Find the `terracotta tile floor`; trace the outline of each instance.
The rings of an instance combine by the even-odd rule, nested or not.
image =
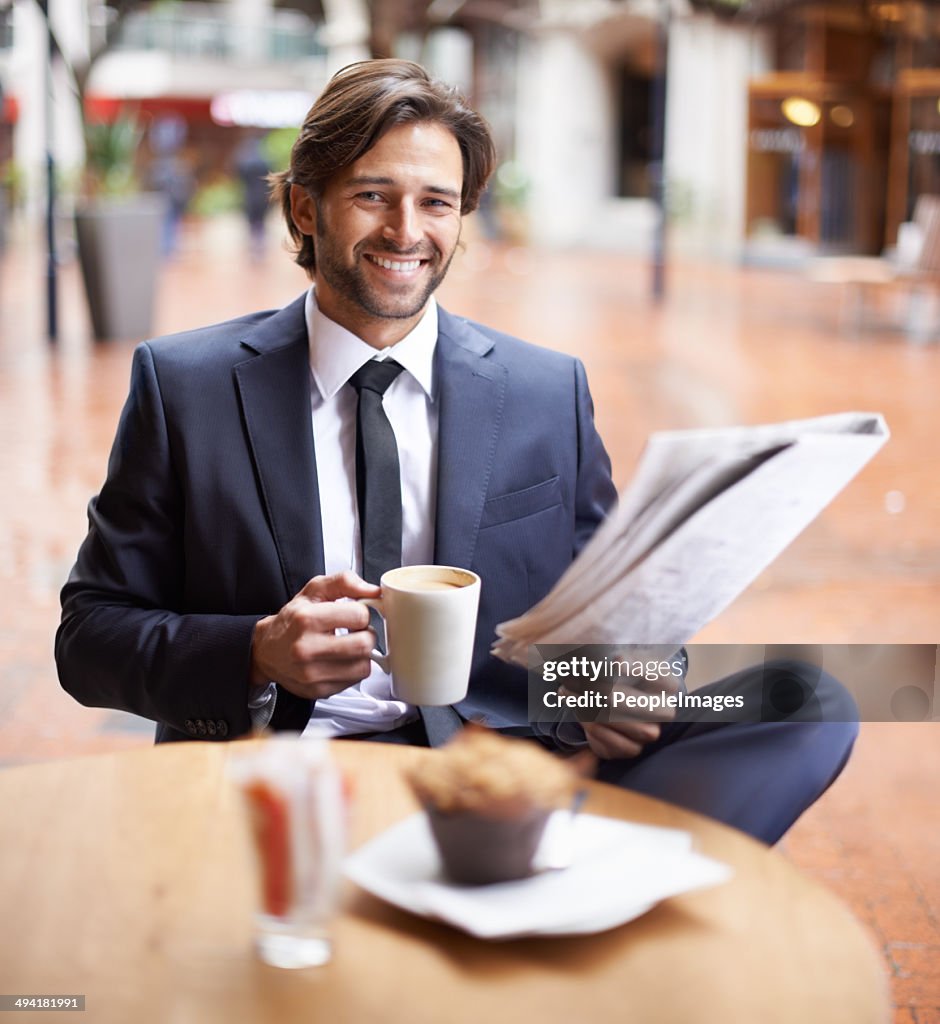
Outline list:
[[[940,405],[940,345],[915,345],[883,328],[848,337],[837,330],[840,295],[786,273],[685,264],[672,271],[669,301],[655,309],[646,300],[648,269],[633,259],[601,253],[538,253],[489,247],[471,238],[441,294],[448,307],[544,344],[580,354],[591,376],[599,424],[623,484],[649,429],[765,421],[854,408],[884,410],[894,433],[891,444],[799,539],[700,639],[716,642],[937,643],[940,620]],[[43,339],[43,257],[30,233],[19,227],[0,263],[0,643],[0,764],[42,760],[149,744],[152,727],[122,714],[81,708],[59,690],[50,653],[60,587],[83,534],[85,503],[98,486],[126,385],[132,343],[90,344],[77,268],[66,262],[61,271],[62,338],[54,350]],[[897,1023],[940,1024],[940,745],[936,724],[864,724],[855,755],[841,779],[786,837],[783,854],[846,900],[881,949],[893,982]],[[303,288],[303,276],[275,246],[260,265],[249,262],[238,222],[187,227],[183,250],[160,280],[156,331],[168,331],[286,302]]]

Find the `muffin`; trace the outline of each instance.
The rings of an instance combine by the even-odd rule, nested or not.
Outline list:
[[[433,757],[424,761],[419,769],[410,771],[408,780],[425,810],[446,873],[452,881],[467,884],[485,884],[523,878],[533,874],[533,860],[549,816],[555,809],[570,807],[581,776],[567,763],[550,754],[531,741],[508,738],[478,725],[470,725]]]

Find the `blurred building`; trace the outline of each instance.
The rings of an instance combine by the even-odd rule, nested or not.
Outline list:
[[[73,80],[65,65],[83,68],[99,48],[105,50],[92,64],[85,96],[85,109],[91,120],[112,120],[122,112],[133,112],[146,126],[155,126],[160,140],[154,158],[175,132],[205,170],[225,168],[245,129],[296,126],[327,78],[330,68],[368,55],[368,22],[361,16],[358,25],[347,2],[334,28],[334,44],[324,31],[323,9],[319,3],[285,5],[269,0],[228,0],[216,3],[107,3],[103,0],[49,0],[50,21],[62,58],[54,62],[53,133],[57,162],[65,175],[82,160],[81,134]],[[5,10],[0,28],[0,81],[16,99],[18,116],[13,132],[13,154],[34,195],[41,190],[45,130],[44,99],[45,94],[46,24],[35,0],[20,0]]]
[[[876,252],[895,243],[899,225],[910,218],[919,195],[940,194],[940,4],[921,2],[861,2],[798,6],[791,9],[773,0],[754,0],[752,9],[773,22],[773,67],[749,84],[746,225],[751,238],[767,224],[772,231],[801,238],[826,251]]]
[[[657,217],[657,187],[662,167],[673,245],[686,252],[730,258],[783,259],[819,251],[877,252],[892,243],[919,195],[940,192],[940,5],[926,0],[833,0],[825,5],[776,0],[235,0],[123,4],[116,0],[49,0],[53,25],[66,57],[82,60],[108,37],[112,42],[91,73],[86,106],[94,116],[109,118],[128,105],[150,118],[181,120],[203,171],[224,167],[246,129],[295,125],[334,69],[373,53],[411,57],[465,89],[493,126],[502,162],[485,215],[491,227],[540,244],[647,250]],[[35,0],[0,1],[0,84],[4,89],[0,137],[30,182],[42,180],[44,25]],[[81,159],[80,137],[64,70],[56,71],[55,143],[63,166]]]
[[[664,150],[666,200],[676,243],[686,250],[736,257],[744,234],[745,161],[748,81],[770,65],[767,32],[747,24],[735,26],[686,6],[680,10],[666,0],[586,3],[544,0],[535,26],[524,40],[519,83],[519,156],[532,178],[531,217],[534,238],[554,244],[588,244],[646,251],[657,218],[656,191],[659,153]]]
[[[657,93],[665,70],[665,196],[674,246],[703,255],[780,261],[819,252],[877,253],[895,243],[899,225],[909,219],[919,195],[940,193],[940,4],[926,0],[834,0],[825,4],[777,0],[544,0],[537,4],[467,2],[451,17],[473,30],[474,13],[501,7],[500,23],[517,31],[515,91],[515,118],[514,153],[530,186],[528,207],[532,238],[554,244],[584,244],[646,249],[655,220]]]

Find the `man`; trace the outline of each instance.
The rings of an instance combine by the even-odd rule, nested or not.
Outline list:
[[[615,501],[609,461],[596,431],[584,371],[578,360],[531,346],[445,312],[433,299],[459,243],[462,219],[475,208],[496,159],[487,126],[457,94],[408,61],[380,60],[353,65],[335,76],[309,113],[275,192],[313,288],[286,308],[143,344],[135,354],[131,386],[101,493],[89,506],[90,529],[66,588],[55,651],[62,685],[84,704],[123,709],[157,721],[157,741],[238,736],[257,726],[302,730],[313,720],[338,735],[421,743],[440,741],[441,717],[392,699],[388,678],[368,660],[375,641],[366,608],[352,599],[377,595],[373,532],[394,512],[394,559],[408,565],[432,562],[473,568],[484,580],[469,693],[455,711],[522,734],[528,732],[525,673],[489,656],[496,623],[521,614],[547,593]],[[544,741],[567,749],[588,744],[602,760],[601,777],[704,811],[771,841],[832,781],[849,754],[855,727],[820,723],[735,725],[628,722],[579,726]],[[384,472],[398,459],[394,500],[368,516],[369,464]],[[392,441],[379,465],[366,450],[377,402]],[[815,689],[828,714],[843,698],[823,679]],[[761,675],[752,671],[728,685],[760,692]]]

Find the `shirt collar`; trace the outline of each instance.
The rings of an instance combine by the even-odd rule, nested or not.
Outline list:
[[[311,370],[314,382],[324,400],[332,398],[359,368],[373,358],[394,358],[417,382],[433,401],[433,357],[438,335],[438,320],[436,300],[431,297],[420,321],[402,340],[389,348],[378,350],[321,313],[316,302],[315,287],[311,286],[306,295],[305,312]]]

